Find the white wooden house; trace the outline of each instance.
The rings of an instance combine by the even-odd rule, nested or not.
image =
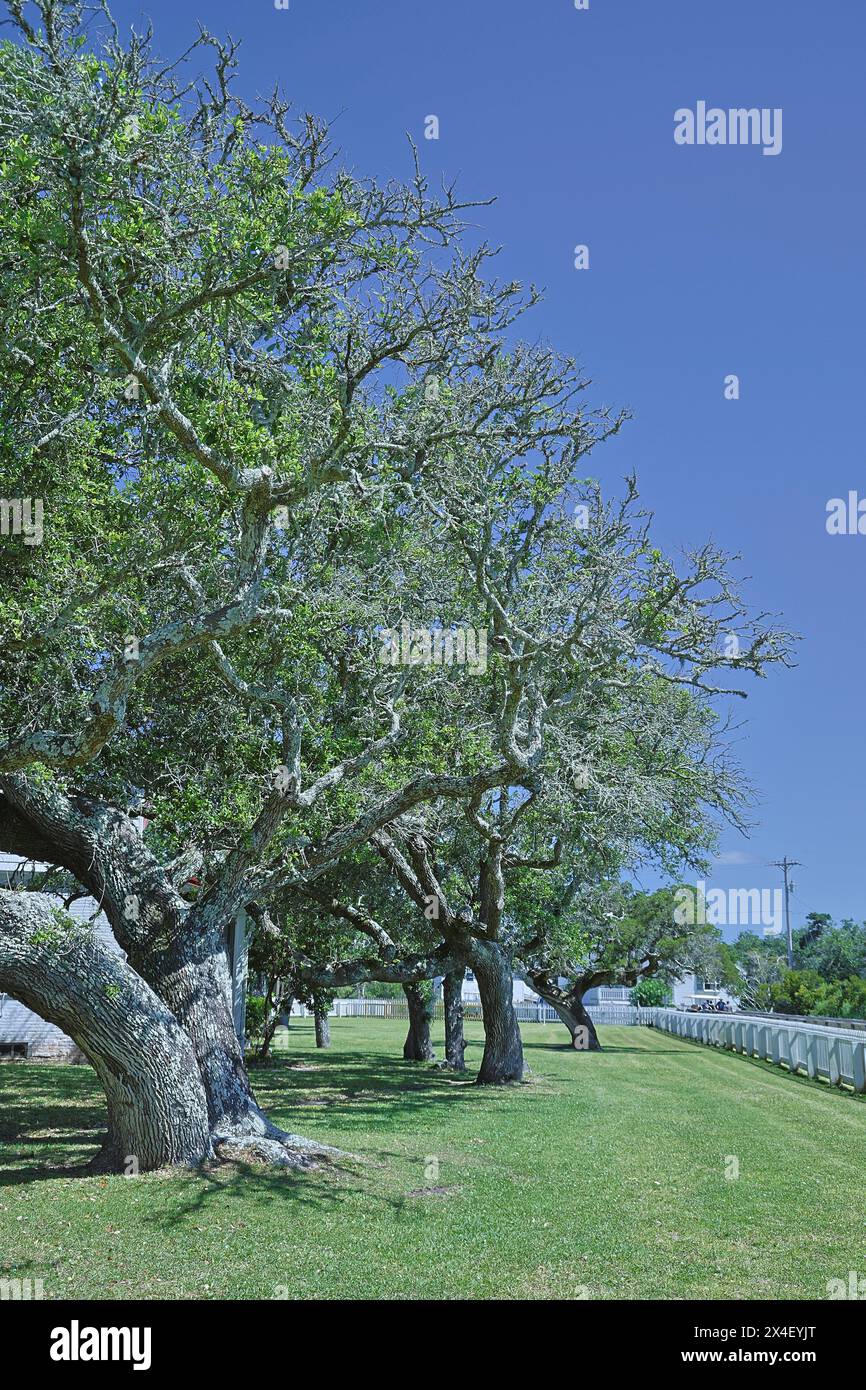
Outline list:
[[[739,1002],[726,988],[718,986],[714,983],[695,973],[688,973],[671,985],[673,1006],[679,1009],[688,1008],[706,1001],[721,999],[724,1003],[727,1010],[736,1011]]]
[[[516,974],[513,978],[513,1003],[518,1004],[537,1001],[538,995],[521,979]],[[462,998],[465,1003],[480,1003],[480,995],[477,982],[472,971],[467,969],[462,986]]]
[[[603,1005],[609,1003],[630,1003],[631,990],[624,986],[601,986],[587,991],[583,1002],[588,1005]],[[523,979],[514,974],[513,983],[512,1000],[514,1004],[533,1004],[538,1002],[539,997]],[[472,972],[467,969],[462,988],[462,997],[465,1003],[479,1003],[480,999],[477,982]],[[560,977],[559,984],[564,985],[568,982]]]

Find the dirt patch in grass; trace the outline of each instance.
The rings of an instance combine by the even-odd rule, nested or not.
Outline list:
[[[458,1195],[463,1191],[461,1185],[445,1186],[440,1185],[413,1189],[406,1194],[407,1198],[417,1199],[418,1198],[431,1197],[440,1199]]]

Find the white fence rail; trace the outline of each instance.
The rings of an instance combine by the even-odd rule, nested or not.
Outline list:
[[[771,1013],[749,1009],[742,1009],[737,1011],[756,1019],[767,1019],[771,1021],[784,1020],[796,1022],[807,1022],[811,1025],[827,1026],[845,1032],[866,1032],[866,1019],[846,1019],[838,1017],[807,1015],[809,1016],[778,1013]]]
[[[866,1092],[866,1038],[855,1030],[831,1029],[825,1026],[745,1016],[692,1013],[660,1008],[642,1010],[644,1022],[672,1035],[769,1061],[794,1073],[803,1073],[814,1079],[823,1079],[834,1085],[846,1085],[861,1093]]]

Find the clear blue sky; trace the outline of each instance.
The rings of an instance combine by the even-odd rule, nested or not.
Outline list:
[[[720,887],[776,887],[780,876],[765,864],[786,854],[805,863],[796,873],[795,923],[812,909],[866,918],[863,839],[866,536],[829,536],[824,528],[827,499],[866,489],[861,403],[866,373],[864,294],[866,5],[860,0],[592,0],[584,13],[567,0],[296,0],[284,12],[267,0],[123,0],[112,7],[123,24],[150,16],[163,54],[171,56],[195,36],[197,21],[242,40],[240,90],[249,99],[279,83],[299,107],[335,119],[334,138],[359,174],[407,175],[407,130],[417,138],[426,170],[458,177],[463,194],[499,198],[477,218],[483,235],[502,246],[501,274],[546,287],[545,303],[531,317],[532,332],[578,358],[593,381],[593,400],[632,408],[634,421],[594,458],[594,469],[610,490],[633,468],[666,546],[711,538],[742,555],[753,605],[779,613],[803,636],[796,669],[752,684],[739,753],[761,796],[751,839],[726,834],[722,849],[747,861],[719,864],[709,882]],[[767,158],[758,147],[679,147],[673,142],[674,111],[703,100],[711,106],[783,108],[783,152]],[[741,399],[725,401],[722,382],[729,372],[740,376]],[[576,243],[590,246],[590,270],[572,268]],[[439,142],[423,140],[425,116],[440,119]]]

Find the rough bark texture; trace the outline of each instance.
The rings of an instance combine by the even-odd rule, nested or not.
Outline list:
[[[477,980],[482,1008],[485,1037],[484,1053],[477,1080],[478,1084],[504,1084],[522,1080],[524,1073],[522,1040],[513,1004],[512,961],[506,950],[497,942],[474,940],[469,963]]]
[[[103,907],[116,938],[134,968],[169,1007],[191,1038],[208,1096],[211,1121],[236,1120],[250,1101],[249,1087],[231,1012],[231,987],[226,948],[226,924],[208,921],[205,907],[197,914],[166,878],[131,821],[113,808],[45,786],[34,786],[21,777],[0,778],[4,798],[0,811],[0,848],[27,852],[70,869]]]
[[[192,1043],[207,1098],[212,1140],[216,1155],[225,1160],[263,1162],[292,1167],[303,1167],[339,1152],[275,1126],[256,1101],[251,1088],[241,1045],[235,1031],[231,1003],[231,985],[225,929],[216,925],[196,936],[185,933],[168,949],[154,954],[148,962],[153,984],[172,1007]]]
[[[169,1010],[119,954],[112,952],[87,929],[58,911],[50,898],[40,894],[0,890],[0,988],[69,1034],[92,1063],[106,1093],[110,1132],[96,1165],[112,1170],[145,1171],[168,1165],[195,1164],[210,1156],[211,1146],[206,1101],[190,1040]]]
[[[232,1130],[256,1105],[252,1095],[240,1042],[235,1031],[231,1005],[231,985],[225,929],[213,928],[196,937],[185,932],[173,941],[143,955],[131,954],[130,959],[172,1010],[191,1040],[205,1087],[211,1124],[214,1129]]]
[[[428,983],[408,983],[402,986],[407,1002],[409,1018],[409,1026],[403,1050],[403,1056],[405,1060],[428,1062],[436,1059],[431,1037],[431,1026],[433,1014],[432,992]]]
[[[327,1007],[317,1001],[314,1001],[314,1020],[316,1047],[321,1048],[328,1048],[331,1044],[330,1029],[327,1011]]]
[[[444,977],[443,986],[443,993],[445,1020],[445,1062],[447,1067],[455,1071],[465,1071],[465,1059],[464,1012],[462,1000],[462,992],[464,973],[463,969],[451,972]]]
[[[582,996],[579,992],[574,991],[569,994],[567,1003],[564,1004],[551,1000],[552,1005],[571,1035],[572,1045],[576,1050],[591,1051],[598,1051],[602,1050],[593,1021],[583,1003]]]

